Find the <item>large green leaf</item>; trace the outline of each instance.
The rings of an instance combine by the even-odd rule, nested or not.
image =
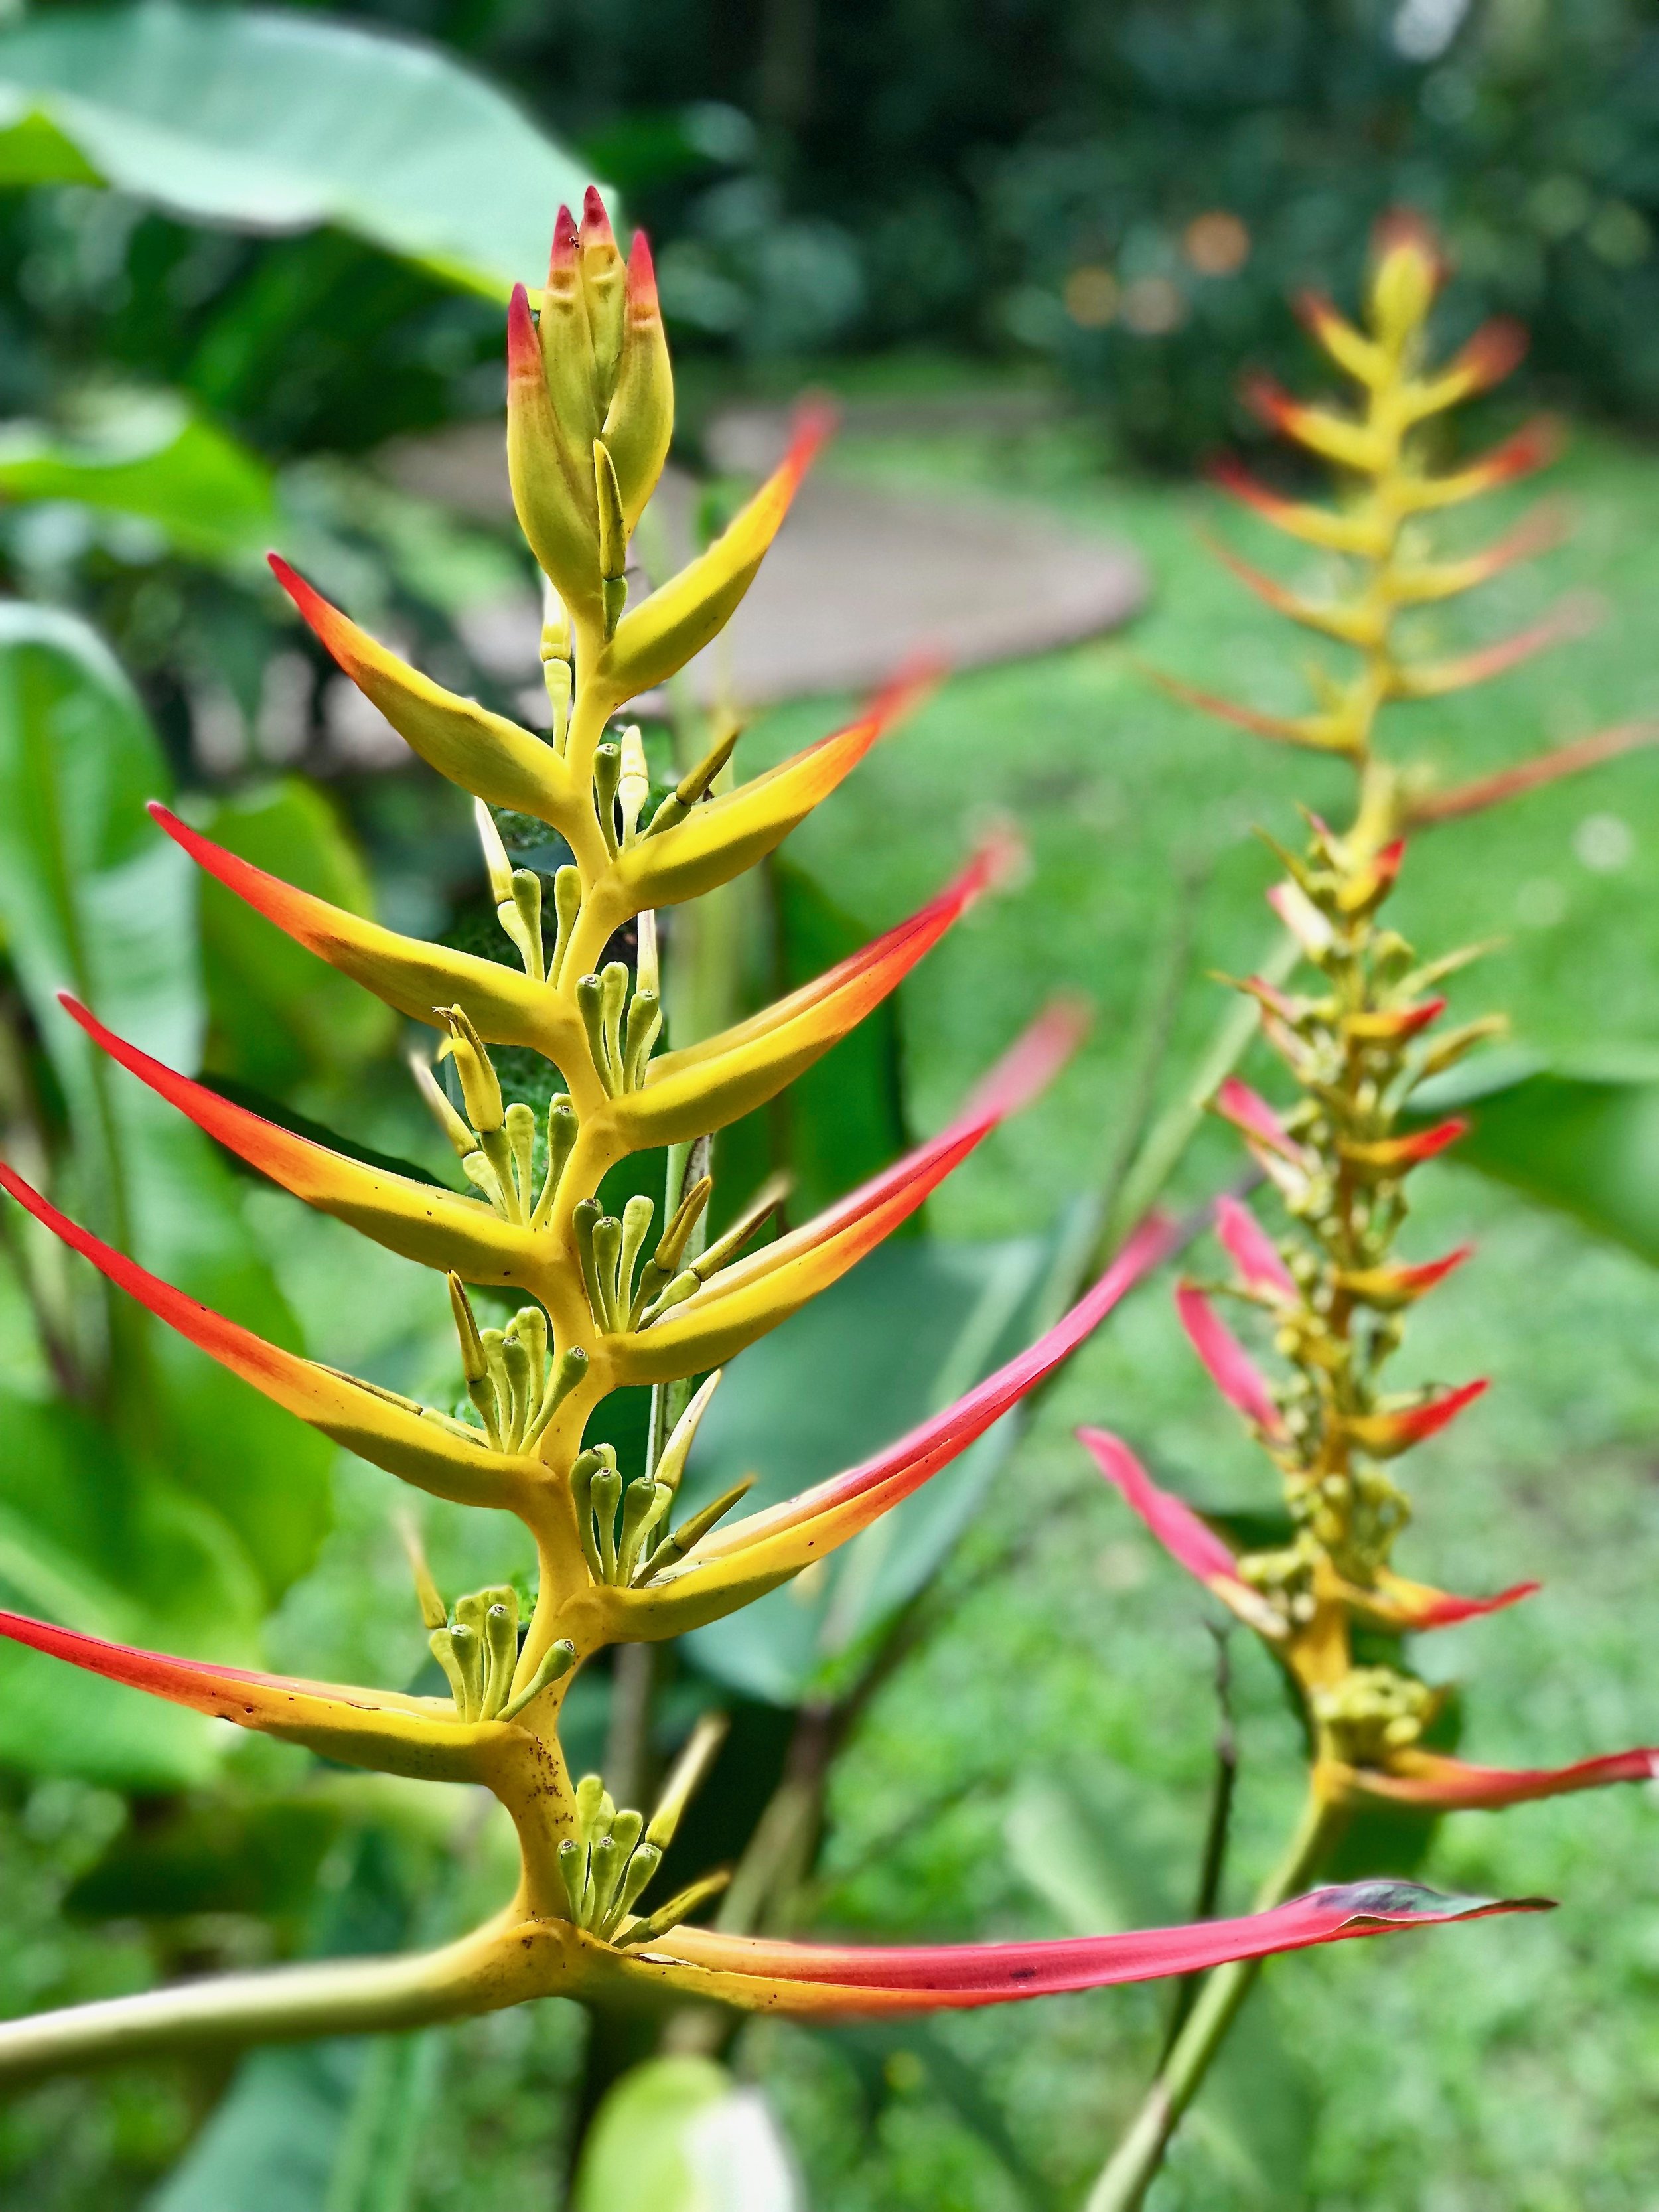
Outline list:
[[[134,517],[154,526],[180,551],[216,562],[249,562],[276,538],[277,510],[272,480],[264,463],[174,393],[125,392],[100,396],[95,415],[76,437],[63,437],[34,425],[16,422],[0,433],[0,497],[9,501],[71,501],[100,511]]]
[[[569,2212],[799,2212],[802,2201],[782,2137],[759,2090],[738,2086],[726,2069],[709,2058],[678,2055],[648,2060],[622,2076],[601,2104],[586,2138]]]
[[[1453,1109],[1465,1115],[1472,1126],[1451,1158],[1552,1206],[1659,1266],[1659,1048],[1631,1045],[1553,1061],[1523,1051],[1492,1054],[1457,1076],[1424,1088],[1413,1103],[1413,1118],[1437,1118]]]
[[[210,1009],[209,1067],[258,1088],[280,1091],[309,1075],[343,1076],[386,1043],[394,1024],[391,1011],[352,981],[333,971],[210,878],[200,886],[204,968]],[[368,915],[372,905],[367,871],[329,801],[313,786],[291,779],[221,799],[202,824],[210,836],[239,856],[351,913]]]
[[[503,297],[515,281],[538,281],[559,202],[579,203],[588,175],[507,97],[443,51],[422,42],[300,12],[178,6],[171,0],[147,0],[135,8],[49,11],[0,36],[0,181],[100,180],[190,220],[258,230],[293,231],[331,223],[466,288]]]
[[[1024,1238],[992,1245],[951,1245],[921,1238],[887,1244],[734,1364],[704,1419],[686,1494],[700,1504],[750,1473],[760,1476],[750,1504],[757,1508],[784,1498],[888,1444],[966,1389],[1032,1336],[1055,1267],[1060,1239]],[[699,1667],[743,1693],[786,1705],[830,1686],[884,1621],[920,1589],[955,1542],[1012,1446],[1018,1416],[1010,1415],[914,1496],[810,1574],[686,1639]]]

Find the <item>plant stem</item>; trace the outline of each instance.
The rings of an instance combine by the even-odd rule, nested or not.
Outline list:
[[[1211,1805],[1192,1919],[1198,1921],[1213,1917],[1221,1893],[1231,1833],[1231,1811],[1237,1787],[1238,1766],[1237,1745],[1231,1701],[1231,1675],[1228,1629],[1210,1626],[1216,1646],[1214,1683],[1218,1710],[1218,1724]],[[1179,1980],[1159,2062],[1160,2067],[1170,2056],[1202,1987],[1203,1975],[1188,1975]]]
[[[1212,1971],[1163,2063],[1131,2127],[1099,2176],[1086,2201],[1085,2212],[1138,2212],[1181,2118],[1202,2084],[1238,2012],[1253,1988],[1262,1962],[1258,1959],[1236,1962]],[[1255,1910],[1264,1911],[1285,1901],[1308,1885],[1332,1844],[1340,1817],[1337,1808],[1311,1792],[1291,1843],[1255,1900]]]
[[[218,2051],[248,2044],[408,2030],[518,2002],[539,1991],[503,1972],[493,1930],[482,1930],[437,1950],[397,1957],[334,1960],[188,1981],[137,1994],[0,2022],[0,2082],[10,2084],[51,2074],[188,2051]]]
[[[1208,1048],[1182,1091],[1151,1127],[1127,1168],[1110,1191],[1105,1221],[1091,1266],[1105,1265],[1161,1194],[1221,1083],[1232,1072],[1257,1032],[1257,1014],[1249,1000],[1227,1010]],[[1283,983],[1294,968],[1300,953],[1287,934],[1279,939],[1256,972],[1270,983]]]

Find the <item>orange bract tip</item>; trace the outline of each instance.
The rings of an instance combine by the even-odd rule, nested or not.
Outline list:
[[[507,364],[509,378],[541,379],[544,373],[535,325],[531,312],[526,288],[516,283],[510,297],[507,318]]]
[[[570,266],[574,261],[580,242],[579,228],[568,205],[561,204],[556,222],[551,250],[550,268],[562,270]]]
[[[1414,252],[1430,264],[1437,287],[1450,273],[1450,261],[1435,228],[1417,210],[1401,206],[1386,211],[1377,221],[1372,233],[1372,255],[1376,260],[1400,251]]]
[[[640,316],[653,315],[659,311],[659,303],[653,259],[647,234],[643,229],[636,229],[632,239],[628,265],[627,289],[629,308]]]

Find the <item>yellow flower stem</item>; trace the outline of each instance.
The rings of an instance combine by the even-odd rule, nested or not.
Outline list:
[[[1212,1972],[1130,2127],[1086,2199],[1085,2212],[1138,2212],[1178,2123],[1202,2085],[1235,2019],[1255,1985],[1263,1961],[1257,1958],[1220,1967]],[[1259,1893],[1252,1909],[1263,1911],[1285,1902],[1310,1886],[1334,1844],[1343,1819],[1341,1809],[1312,1790],[1285,1853]]]

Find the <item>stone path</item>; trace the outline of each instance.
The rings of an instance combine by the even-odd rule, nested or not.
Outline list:
[[[749,708],[827,692],[868,689],[919,653],[960,667],[1002,660],[1078,641],[1116,628],[1143,605],[1148,586],[1142,563],[1126,546],[1062,527],[1040,511],[1002,503],[900,494],[843,479],[821,467],[807,477],[781,534],[723,640],[692,667],[695,687],[706,698],[719,690]],[[462,514],[494,520],[510,510],[501,430],[483,423],[401,446],[386,457],[395,480]],[[528,599],[473,610],[461,623],[469,647],[501,680],[531,682],[538,676],[538,611]],[[708,441],[718,466],[757,476],[771,465],[787,433],[782,414],[754,409],[730,414],[714,425]],[[695,486],[672,471],[653,508],[659,530],[684,558]]]

